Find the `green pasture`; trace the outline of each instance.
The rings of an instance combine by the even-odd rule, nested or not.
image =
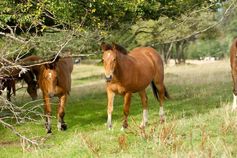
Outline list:
[[[57,130],[55,117],[54,116],[52,126],[53,133],[47,136],[44,126],[44,119],[33,115],[35,121],[27,121],[14,125],[17,131],[31,139],[36,141],[40,146],[35,146],[22,141],[9,130],[0,125],[0,157],[8,158],[19,157],[39,158],[92,157],[176,157],[237,157],[237,117],[236,112],[231,112],[232,92],[232,84],[230,72],[230,67],[228,61],[218,61],[218,62],[199,64],[189,64],[177,66],[166,66],[165,71],[165,84],[171,97],[171,100],[166,100],[164,108],[166,115],[166,121],[163,125],[159,123],[159,105],[153,96],[150,87],[147,88],[149,108],[149,124],[145,130],[139,128],[142,115],[142,111],[140,99],[137,93],[133,95],[129,118],[129,127],[126,131],[121,131],[122,120],[123,116],[123,100],[121,96],[116,96],[114,103],[114,110],[112,118],[113,122],[113,130],[108,130],[106,126],[107,112],[107,101],[105,89],[105,83],[102,76],[103,68],[99,66],[87,65],[76,65],[72,74],[73,82],[72,91],[69,97],[66,112],[65,120],[68,125],[68,130],[62,132]],[[12,101],[20,107],[31,100],[26,93],[22,98],[21,93],[17,93],[17,97]],[[42,99],[30,104],[26,107],[38,105],[41,107],[37,112],[43,113]],[[55,116],[57,98],[53,100],[53,115]]]

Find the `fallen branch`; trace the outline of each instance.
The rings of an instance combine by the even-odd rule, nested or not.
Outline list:
[[[25,141],[26,141],[34,145],[38,146],[38,143],[35,141],[31,140],[23,135],[22,135],[17,131],[16,130],[13,126],[7,123],[0,118],[0,123],[6,127],[7,128],[11,130],[12,132]]]

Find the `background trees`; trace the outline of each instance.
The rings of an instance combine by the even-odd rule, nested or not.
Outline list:
[[[143,46],[148,45],[157,48],[163,55],[165,62],[170,58],[175,58],[178,63],[184,62],[186,58],[198,58],[211,55],[221,57],[225,56],[227,44],[235,33],[236,0],[187,0],[141,0],[125,1],[117,0],[113,1],[105,0],[89,0],[91,1],[64,0],[60,1],[56,0],[2,0],[0,7],[0,30],[2,50],[3,55],[7,51],[13,51],[20,46],[24,48],[14,53],[21,53],[34,48],[38,51],[34,52],[42,55],[54,53],[67,38],[71,39],[67,46],[73,48],[75,54],[82,53],[91,53],[98,52],[99,44],[102,40],[113,41],[117,42],[129,49],[138,46]],[[206,44],[207,48],[203,50],[199,50],[198,44],[205,44],[202,40],[212,44]]]

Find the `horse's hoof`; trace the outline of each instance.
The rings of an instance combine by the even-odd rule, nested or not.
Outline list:
[[[59,131],[65,131],[67,128],[67,124],[63,122],[64,123],[58,122],[57,127]]]
[[[51,129],[47,129],[47,134],[52,134],[52,133]]]
[[[139,128],[142,129],[146,128],[144,127],[146,126],[142,123],[143,124],[140,124]]]
[[[128,123],[123,123],[122,127],[125,129],[128,128]]]
[[[62,132],[63,131],[67,130],[67,125],[66,124],[62,124],[61,127]]]
[[[111,130],[112,128],[112,124],[107,124],[108,129]]]
[[[142,129],[144,129],[148,123],[146,121],[144,124],[142,121],[139,127]]]
[[[233,112],[237,110],[236,109],[237,107],[233,106],[232,107],[231,111]]]
[[[160,122],[162,125],[165,121],[164,117],[162,115],[160,118]]]

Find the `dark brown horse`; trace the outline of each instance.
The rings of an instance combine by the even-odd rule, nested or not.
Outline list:
[[[35,100],[37,97],[37,83],[34,74],[34,72],[30,69],[25,72],[20,74],[21,70],[21,69],[13,65],[12,66],[10,60],[9,62],[5,60],[6,61],[1,61],[1,65],[0,65],[2,69],[0,75],[1,77],[0,82],[1,84],[0,88],[1,92],[0,93],[6,88],[7,88],[7,98],[10,102],[11,98],[11,90],[15,96],[16,89],[15,88],[15,83],[18,81],[23,80],[27,83],[28,87],[27,86],[27,91],[33,100]],[[26,58],[21,59],[19,63],[22,65],[26,65],[24,64],[29,61],[30,57],[26,57]]]
[[[67,99],[67,95],[68,96],[71,89],[71,75],[73,68],[73,62],[72,58],[63,58],[57,57],[50,62],[46,64],[40,66],[40,70],[38,78],[38,83],[43,95],[44,103],[44,108],[46,117],[46,121],[45,125],[46,127],[47,133],[51,133],[51,111],[50,98],[57,96],[59,99],[59,101],[57,113],[58,124],[57,126],[59,130],[66,130],[67,128],[66,124],[64,121],[64,117],[65,113],[64,110]]]
[[[233,82],[233,101],[232,110],[235,110],[237,107],[237,103],[236,105],[237,99],[237,37],[233,42],[230,49],[230,57],[231,71]]]
[[[145,127],[148,121],[148,114],[147,107],[148,109],[147,97],[145,89],[150,83],[152,88],[154,95],[159,100],[160,104],[160,121],[163,122],[164,118],[163,102],[165,97],[169,97],[163,82],[164,82],[164,71],[162,59],[156,50],[150,47],[141,47],[133,49],[131,52],[127,52],[127,50],[120,46],[116,44],[110,45],[103,42],[101,46],[103,53],[103,63],[105,72],[105,76],[107,83],[108,109],[107,108],[108,117],[107,124],[110,129],[112,126],[112,119],[113,103],[115,94],[120,94],[124,96],[124,115],[123,128],[127,128],[128,125],[127,120],[128,115],[131,101],[132,93],[138,92],[141,98],[143,109],[143,114],[142,121],[140,127]]]
[[[16,93],[15,80],[15,79],[10,77],[4,77],[0,79],[0,95],[1,95],[4,89],[7,88],[7,100],[10,101],[11,101],[11,97],[12,93],[15,97]]]
[[[19,63],[21,63],[22,66],[29,66],[27,67],[28,71],[27,72],[21,75],[21,79],[22,79],[27,83],[28,87],[27,86],[27,91],[34,101],[37,97],[38,80],[40,71],[40,65],[34,65],[34,63],[42,61],[41,60],[41,58],[35,55],[31,55],[31,56],[26,57],[20,60]]]

